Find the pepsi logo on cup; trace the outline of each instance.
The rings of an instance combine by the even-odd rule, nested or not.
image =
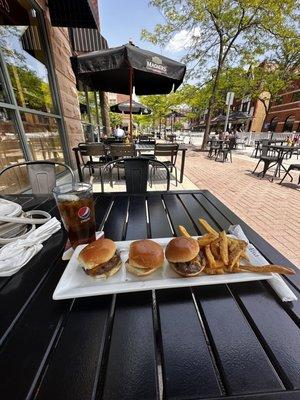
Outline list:
[[[85,206],[81,207],[78,211],[78,217],[83,220],[85,220],[89,218],[91,213],[91,211],[89,207]]]

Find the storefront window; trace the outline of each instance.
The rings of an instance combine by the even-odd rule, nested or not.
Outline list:
[[[1,67],[0,69],[0,101],[3,102],[7,101],[7,97],[4,89],[3,82],[4,82],[1,70]]]
[[[295,121],[295,116],[293,115],[291,115],[287,117],[283,128],[283,132],[292,132],[294,123]]]
[[[0,107],[0,170],[10,165],[19,163],[25,161],[24,158],[21,144],[15,130],[13,118],[13,113],[6,109]],[[0,177],[0,191],[2,194],[7,193],[15,193],[28,187],[27,173],[22,169],[17,169],[15,170],[11,170],[7,172]]]
[[[57,122],[55,118],[28,113],[23,113],[22,111],[21,116],[26,136],[33,159],[34,160],[46,160],[51,161],[64,162],[62,147],[58,129]]]
[[[42,44],[36,11],[32,7],[28,0],[14,0],[9,2],[11,8],[9,13],[3,13],[0,18],[0,46],[5,61],[17,102],[19,106],[41,111],[54,113],[55,112],[51,95],[48,76],[46,55]]]

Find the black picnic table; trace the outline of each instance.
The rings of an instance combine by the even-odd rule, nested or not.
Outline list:
[[[90,400],[94,399],[115,400],[190,399],[267,400],[295,400],[300,398],[300,302],[282,303],[266,281],[150,291],[58,301],[52,300],[52,294],[67,264],[61,258],[66,239],[65,232],[59,231],[48,240],[39,254],[14,276],[0,279],[0,388],[1,398],[7,400]],[[248,237],[269,262],[293,267],[291,263],[209,192],[204,190],[184,192],[151,192],[144,195],[113,194],[95,194],[96,220],[99,229],[104,229],[106,236],[116,241],[132,239],[170,237],[178,234],[178,224],[184,225],[192,235],[204,234],[196,221],[200,217],[204,218],[216,229],[226,229],[232,224],[240,224]],[[21,204],[24,210],[35,208],[42,209],[60,218],[53,198],[22,195],[6,197]],[[299,295],[300,274],[284,278],[292,290]]]
[[[179,182],[182,183],[183,181],[184,174],[185,162],[187,147],[180,145],[179,144],[178,152],[181,153],[180,174]],[[82,167],[80,159],[80,151],[79,147],[74,147],[72,150],[74,151],[75,155],[76,164],[78,172],[79,179],[82,183],[83,179],[83,176],[81,168]],[[153,151],[155,147],[155,144],[146,144],[137,143],[135,146],[136,151],[139,155],[142,151]]]

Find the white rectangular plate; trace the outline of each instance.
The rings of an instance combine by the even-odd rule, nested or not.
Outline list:
[[[125,262],[128,258],[128,252],[131,241],[123,241],[121,242],[115,242],[120,254],[122,261],[122,266],[118,273],[107,279],[89,277],[82,269],[77,260],[78,254],[86,245],[81,245],[76,248],[53,294],[53,299],[57,300],[102,295],[142,291],[156,289],[162,289],[183,287],[207,285],[264,280],[272,278],[272,273],[259,274],[250,272],[218,275],[212,275],[202,274],[196,277],[188,278],[181,277],[174,272],[169,266],[167,261],[165,260],[163,267],[147,277],[138,277],[128,272],[125,266]],[[167,244],[172,238],[152,239],[160,244],[165,248]],[[257,265],[251,254],[247,248],[247,253],[252,264]]]

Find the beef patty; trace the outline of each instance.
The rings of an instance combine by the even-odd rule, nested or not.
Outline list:
[[[192,260],[188,262],[183,262],[173,263],[174,266],[177,271],[180,272],[185,275],[193,275],[199,273],[204,269],[204,265],[202,265],[199,255]]]
[[[112,258],[108,261],[105,263],[100,264],[92,269],[85,269],[85,271],[88,275],[93,276],[100,275],[105,273],[109,271],[115,267],[121,261],[120,256],[118,252],[116,252]]]

